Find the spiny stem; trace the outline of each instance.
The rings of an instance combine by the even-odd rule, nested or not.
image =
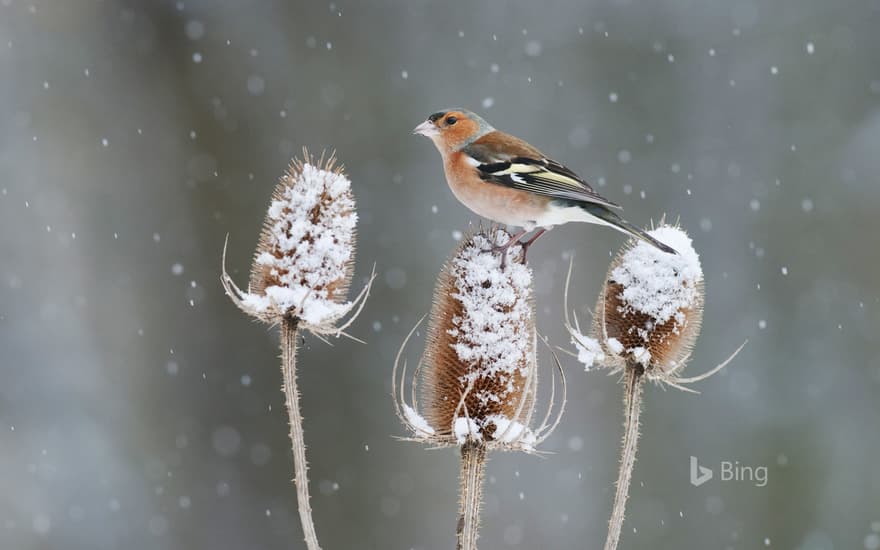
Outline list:
[[[309,490],[308,486],[307,465],[298,390],[296,384],[296,356],[298,319],[290,316],[285,316],[282,322],[281,331],[283,389],[286,399],[286,406],[288,411],[295,477],[294,481],[297,491],[297,499],[299,512],[305,540],[308,550],[320,550],[311,512]]]
[[[609,528],[604,550],[616,550],[618,545],[625,515],[625,509],[636,456],[639,435],[641,400],[644,370],[641,365],[628,364],[626,368],[624,397],[625,417],[623,445],[621,451],[620,465],[612,514],[609,523]]]
[[[483,481],[484,477],[487,451],[485,446],[482,442],[474,441],[468,441],[461,447],[461,457],[459,517],[457,529],[457,550],[476,550],[482,502]]]

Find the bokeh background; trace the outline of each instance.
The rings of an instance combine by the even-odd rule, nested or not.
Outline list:
[[[878,282],[880,278],[880,1],[571,0],[559,2],[273,1],[0,0],[0,546],[4,549],[301,549],[274,330],[251,322],[226,299],[218,282],[223,238],[230,233],[229,266],[243,284],[272,186],[300,147],[337,149],[352,178],[359,206],[358,286],[376,262],[378,278],[367,308],[351,332],[369,343],[305,339],[300,364],[316,523],[324,548],[441,549],[454,547],[457,455],[392,439],[403,432],[389,399],[392,359],[408,329],[429,309],[434,278],[461,233],[477,220],[448,192],[433,145],[409,132],[430,113],[446,106],[470,106],[500,128],[524,137],[591,180],[638,224],[669,214],[690,231],[703,260],[708,294],[704,328],[689,372],[696,374],[716,365],[747,338],[750,344],[724,372],[700,384],[701,396],[651,387],[622,548],[841,549],[880,547],[880,374]],[[505,453],[490,460],[482,548],[600,548],[613,492],[622,416],[618,381],[563,357],[570,384],[568,409],[543,458]],[[566,226],[543,238],[530,256],[537,278],[539,329],[564,347],[562,290],[569,257],[574,254],[573,306],[587,318],[612,252],[624,242],[620,234],[592,226]],[[696,489],[687,482],[690,455],[716,469],[722,460],[769,468],[768,486],[716,479]]]

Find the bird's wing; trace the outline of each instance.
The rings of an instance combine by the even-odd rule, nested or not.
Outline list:
[[[620,206],[604,198],[594,191],[591,186],[572,171],[560,163],[546,157],[538,150],[523,140],[498,131],[493,131],[463,148],[462,152],[468,156],[484,181],[549,197],[593,203],[615,208]]]

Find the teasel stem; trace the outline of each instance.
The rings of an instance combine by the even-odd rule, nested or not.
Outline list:
[[[311,510],[307,470],[308,470],[303,432],[303,425],[299,402],[299,394],[296,382],[296,367],[297,335],[299,319],[287,314],[282,321],[281,330],[283,390],[289,418],[291,442],[294,466],[294,483],[297,490],[297,503],[305,541],[309,550],[320,550]]]
[[[625,511],[637,450],[640,426],[640,419],[642,392],[644,379],[644,369],[641,365],[629,363],[625,369],[624,400],[625,417],[624,426],[624,435],[615,497],[604,550],[616,550],[618,545],[625,516]]]
[[[460,499],[457,532],[458,543],[457,550],[476,550],[476,544],[480,522],[484,476],[486,467],[487,449],[483,442],[468,440],[461,448]]]

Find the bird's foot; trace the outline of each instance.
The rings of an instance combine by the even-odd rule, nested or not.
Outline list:
[[[501,269],[504,270],[506,266],[509,248],[520,241],[518,240],[527,232],[524,230],[513,235],[504,245],[492,245],[491,251],[494,253],[500,252],[502,254],[501,263]]]
[[[522,255],[521,262],[524,266],[527,262],[527,253],[529,249],[536,240],[544,234],[548,230],[545,228],[541,228],[529,239],[527,241],[520,243],[522,247]]]
[[[501,257],[501,262],[500,266],[502,271],[504,271],[506,267],[509,253],[509,248],[516,242],[512,239],[511,241],[504,245],[499,245],[495,246],[490,250],[494,253],[500,253]]]

